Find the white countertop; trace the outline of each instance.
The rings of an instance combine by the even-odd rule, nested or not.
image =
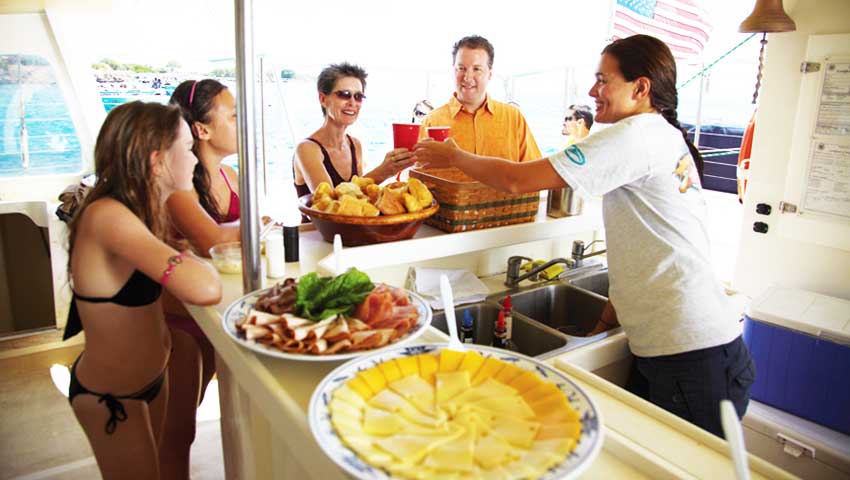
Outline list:
[[[732,465],[725,453],[725,442],[632,395],[613,384],[582,369],[579,364],[591,369],[593,363],[621,353],[625,339],[621,334],[546,361],[568,373],[591,397],[600,409],[605,423],[605,439],[602,453],[582,478],[732,478]],[[301,474],[318,479],[342,478],[344,474],[318,447],[309,429],[307,418],[308,403],[314,389],[325,375],[342,362],[301,362],[284,360],[253,352],[234,342],[222,328],[222,314],[231,303],[243,295],[241,275],[222,275],[224,290],[221,304],[213,307],[186,306],[209,338],[232,377],[251,402],[250,417],[261,416],[279,445],[274,448],[285,450],[286,461],[280,459],[280,452],[268,455],[273,463],[293,461],[298,463]],[[558,237],[571,228],[588,230],[600,219],[580,216],[456,234],[436,234],[425,227],[413,240],[344,249],[345,265],[356,265],[363,269],[440,257],[464,251],[474,251],[548,237]],[[301,264],[287,264],[287,276],[297,276],[316,267],[314,261],[326,264],[333,261],[328,255],[333,249],[314,231],[301,234]],[[794,478],[751,455],[752,478]],[[446,336],[432,327],[418,341],[431,343],[444,341]],[[240,449],[241,453],[254,458],[271,447],[251,445]],[[236,413],[237,428],[250,428],[257,423],[256,419],[243,424]],[[249,472],[270,471],[257,466]],[[221,408],[239,408],[226,405]]]

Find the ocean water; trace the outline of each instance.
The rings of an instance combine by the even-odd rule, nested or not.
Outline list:
[[[54,83],[31,83],[22,87],[17,84],[0,84],[0,177],[10,177],[26,175],[42,175],[80,172],[82,165],[80,145],[73,123],[59,87]],[[26,126],[30,161],[29,169],[25,169],[22,164],[21,129],[21,104],[22,98],[25,106],[24,122]]]

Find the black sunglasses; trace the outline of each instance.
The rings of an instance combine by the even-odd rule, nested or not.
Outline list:
[[[332,93],[338,98],[344,100],[348,100],[353,97],[356,102],[361,102],[367,97],[361,92],[353,92],[349,90],[339,90]]]
[[[573,116],[567,116],[564,118],[564,122],[568,122],[576,118]]]

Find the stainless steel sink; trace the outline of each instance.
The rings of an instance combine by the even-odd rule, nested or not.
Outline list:
[[[585,337],[596,326],[606,302],[606,298],[593,292],[587,291],[565,282],[557,281],[497,294],[494,299],[500,302],[510,293],[512,300],[514,314],[514,323],[521,317],[527,317],[572,337]]]
[[[571,278],[567,279],[567,282],[579,288],[590,291],[607,298],[609,297],[609,285],[608,268],[597,270]]]
[[[514,315],[512,323],[512,340],[521,354],[537,357],[544,356],[548,353],[558,350],[567,345],[568,341],[566,337],[558,332],[523,317]],[[465,310],[470,312],[473,319],[474,331],[474,340],[476,344],[487,345],[492,345],[494,326],[500,310],[500,305],[489,301],[460,306],[454,310],[459,331]],[[445,312],[441,311],[435,311],[432,320],[432,326],[448,334]]]

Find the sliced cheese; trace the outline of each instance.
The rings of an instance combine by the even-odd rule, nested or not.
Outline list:
[[[472,379],[486,359],[481,354],[473,350],[468,350],[465,354],[457,370],[460,371],[468,371],[471,379]]]
[[[374,443],[384,450],[392,454],[399,460],[404,463],[415,464],[420,462],[428,452],[441,445],[450,442],[464,433],[463,428],[450,433],[451,434],[440,436],[408,435],[409,434],[395,435],[376,439]]]
[[[534,402],[553,395],[558,395],[562,398],[566,397],[564,394],[554,383],[543,381],[536,386],[522,393],[523,398],[530,404]]]
[[[402,378],[390,383],[388,387],[412,403],[424,413],[430,414],[434,413],[434,408],[435,391],[433,386],[416,375],[402,377]]]
[[[401,357],[394,360],[399,369],[401,373],[401,377],[404,377],[412,375],[419,375],[418,359],[414,356],[410,356],[408,357]]]
[[[540,427],[540,423],[536,422],[523,420],[515,416],[497,416],[494,421],[492,427],[492,431],[500,436],[513,445],[519,447],[527,449],[531,446]]]
[[[432,384],[434,383],[434,374],[439,370],[439,362],[437,357],[438,356],[426,353],[427,354],[421,354],[417,356],[420,376],[426,381]]]
[[[387,382],[391,382],[396,380],[402,377],[401,371],[396,363],[391,361],[383,362],[377,366],[381,372],[382,372]]]
[[[538,440],[563,439],[570,439],[577,440],[580,436],[582,430],[581,423],[577,421],[573,422],[543,423],[535,438]]]
[[[363,432],[369,435],[382,436],[386,436],[395,434],[402,430],[403,426],[401,417],[390,412],[369,406],[365,409],[363,421]]]
[[[436,374],[436,400],[438,405],[442,404],[468,389],[470,385],[469,378],[469,372],[465,371],[452,371],[450,372],[440,372]]]
[[[363,408],[366,404],[362,396],[349,387],[348,385],[344,384],[337,388],[334,392],[332,398],[337,399],[357,408]]]
[[[358,376],[355,376],[346,383],[346,387],[347,386],[363,398],[364,400],[370,398],[375,393],[364,379]]]
[[[515,448],[500,436],[496,434],[492,434],[479,438],[475,446],[474,458],[477,463],[485,469],[492,469],[498,466],[506,463],[512,459],[512,452]]]
[[[506,384],[514,388],[521,394],[532,389],[533,388],[538,386],[543,381],[533,372],[529,371],[525,371]]]
[[[489,379],[494,378],[497,373],[507,364],[493,356],[486,358],[484,362],[473,377],[471,381],[472,385],[478,385]]]
[[[377,393],[385,387],[387,383],[386,379],[378,367],[374,367],[360,372],[356,375],[366,382],[372,392]]]
[[[557,455],[562,459],[574,449],[577,443],[575,439],[571,438],[552,438],[554,439],[542,440],[536,440],[532,445],[532,450],[537,451],[546,451]]]
[[[330,402],[328,407],[331,415],[347,419],[353,422],[358,422],[362,421],[363,415],[363,408],[355,407],[346,402],[334,399]]]
[[[556,393],[529,403],[529,405],[535,412],[538,416],[543,417],[549,416],[550,412],[572,410],[572,408],[567,401],[565,395],[559,391]]]
[[[424,467],[429,467],[439,471],[456,471],[469,472],[473,470],[475,466],[473,454],[474,454],[475,440],[476,435],[474,430],[467,430],[463,435],[453,441],[444,444],[433,449],[423,463]]]
[[[393,413],[397,412],[403,409],[409,403],[404,398],[391,390],[385,388],[369,399],[368,404],[371,406]]]
[[[481,399],[476,404],[480,407],[489,410],[498,414],[516,416],[523,419],[531,419],[535,417],[535,413],[520,396],[510,396],[508,397],[496,397]]]
[[[456,371],[464,357],[464,353],[453,350],[443,349],[440,354],[439,367],[439,372],[451,372]]]
[[[504,366],[496,372],[494,379],[504,384],[509,385],[512,380],[524,372],[524,370],[512,364],[503,362]]]

